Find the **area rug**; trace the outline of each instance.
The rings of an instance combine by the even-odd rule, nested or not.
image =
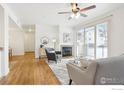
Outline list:
[[[62,61],[57,63],[57,64],[54,62],[49,62],[48,64],[54,73],[61,83],[63,85],[68,85],[69,81],[68,70],[67,72],[66,64],[68,63],[67,59],[66,61]]]

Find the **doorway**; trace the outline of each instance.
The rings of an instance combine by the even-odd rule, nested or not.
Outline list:
[[[24,33],[24,49],[25,53],[34,53],[35,51],[35,25],[23,25]]]

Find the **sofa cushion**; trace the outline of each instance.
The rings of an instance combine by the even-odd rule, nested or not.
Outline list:
[[[118,85],[122,84],[120,85],[124,84],[124,56],[120,56],[116,57],[113,57],[101,59],[96,60],[96,62],[98,62],[97,72],[96,73],[95,80],[95,84],[98,85]]]

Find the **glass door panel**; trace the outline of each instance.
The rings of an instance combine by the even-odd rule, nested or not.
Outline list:
[[[84,54],[85,58],[92,59],[96,58],[95,57],[94,53],[95,55],[94,51],[96,50],[94,50],[95,44],[95,27],[88,27],[90,28],[86,28],[85,31],[85,38],[84,51],[85,49]]]
[[[107,23],[101,23],[103,24],[98,24],[96,27],[96,56],[97,60],[99,58],[106,58],[107,56]]]
[[[83,56],[84,58],[93,59],[106,58],[108,55],[107,37],[107,32],[108,28],[107,30],[108,23],[107,22],[103,22],[105,23],[98,24],[94,26],[82,29],[81,30],[77,32],[77,55],[78,57]]]
[[[83,56],[83,50],[84,46],[83,48],[84,42],[84,29],[83,29],[77,32],[77,56]]]

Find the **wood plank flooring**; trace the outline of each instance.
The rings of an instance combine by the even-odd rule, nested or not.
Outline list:
[[[59,85],[60,83],[59,81],[48,65],[45,61],[46,59],[39,60],[34,58],[34,53],[25,53],[27,54],[23,56],[19,56],[13,57],[10,63],[11,64],[10,66],[11,70],[10,68],[10,73],[0,81],[0,84],[7,85]]]

